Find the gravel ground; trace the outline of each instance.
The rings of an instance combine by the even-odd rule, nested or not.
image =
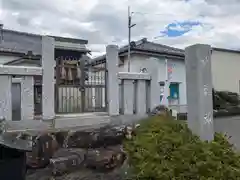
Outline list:
[[[125,163],[124,163],[121,168],[116,169],[111,172],[106,173],[96,172],[98,171],[89,170],[84,168],[68,174],[62,176],[56,177],[52,177],[47,169],[33,171],[28,173],[26,180],[129,180],[129,178],[127,178],[127,174],[125,173],[127,168],[127,164]]]

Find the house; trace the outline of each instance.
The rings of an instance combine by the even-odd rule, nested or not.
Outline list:
[[[41,67],[42,38],[42,35],[34,34],[23,32],[16,31],[5,29],[0,29],[0,64],[6,65],[23,66],[30,66]],[[55,73],[55,77],[59,77],[59,81],[58,84],[70,83],[78,79],[78,75],[76,66],[78,66],[80,58],[90,52],[87,48],[88,41],[87,40],[71,38],[62,37],[54,36],[49,36],[55,39],[55,56],[56,64],[61,66],[60,74]],[[35,114],[41,114],[42,105],[41,104],[41,96],[42,76],[34,76],[34,82]],[[60,102],[61,103],[65,104],[65,99],[69,99],[71,90],[64,88],[57,88],[62,94]]]
[[[148,59],[153,58],[158,60],[159,66],[158,78],[159,86],[159,97],[157,97],[160,103],[163,94],[162,92],[164,88],[166,77],[166,71],[168,71],[169,81],[169,95],[168,100],[169,106],[176,108],[178,111],[185,112],[187,111],[186,86],[186,80],[185,67],[184,58],[185,60],[184,50],[152,42],[150,42],[145,38],[135,42],[131,42],[130,72],[150,72],[152,64],[149,64]],[[240,65],[240,51],[217,48],[212,48],[212,55],[211,59],[212,63],[212,75],[213,85],[216,90],[230,91],[240,93],[240,73],[239,69]],[[119,71],[123,72],[128,70],[128,46],[124,46],[119,49]],[[99,64],[104,63],[106,59],[106,55],[102,55],[94,59],[93,61],[95,64]]]
[[[186,105],[186,85],[185,78],[184,55],[184,51],[180,49],[175,48],[147,41],[147,39],[145,38],[133,43],[132,41],[131,45],[130,72],[144,72],[142,71],[149,72],[152,65],[148,63],[147,59],[153,58],[158,59],[159,65],[158,79],[159,85],[159,95],[158,99],[160,104],[161,96],[161,92],[163,88],[166,77],[166,70],[165,59],[168,59],[168,66],[171,66],[173,70],[171,75],[169,104],[177,104]],[[128,56],[127,58],[128,50],[128,46],[125,46],[119,49],[119,71],[123,72],[128,70]],[[95,58],[93,62],[100,63],[105,61],[106,57],[107,56],[103,55],[102,56]]]

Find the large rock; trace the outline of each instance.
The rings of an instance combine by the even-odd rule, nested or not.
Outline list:
[[[93,130],[87,131],[80,131],[70,132],[66,138],[65,140],[64,147],[67,148],[97,148],[111,146],[121,144],[125,137],[130,135],[131,134],[133,130],[128,130],[130,129],[134,129],[127,126],[108,126]]]
[[[122,144],[122,141],[126,138],[130,139],[134,134],[135,127],[129,126],[106,126],[98,129],[94,129],[75,131],[57,132],[52,134],[48,133],[43,133],[36,136],[31,136],[33,145],[32,147],[32,151],[27,153],[27,164],[28,168],[33,169],[44,168],[49,165],[50,159],[55,157],[54,153],[60,153],[56,151],[60,148],[77,148],[77,149],[81,148],[83,149],[104,148],[117,145]],[[65,156],[72,156],[69,150],[69,154]],[[56,166],[61,166],[57,164],[58,161],[55,162]]]
[[[40,168],[44,168],[50,163],[50,159],[58,149],[58,144],[56,140],[54,135],[48,133],[44,133],[37,136],[32,137],[32,143],[33,143],[32,147],[32,151],[27,153],[27,164],[28,168],[34,168],[32,169]]]
[[[86,152],[86,150],[80,149],[59,149],[50,160],[50,164],[49,167],[51,170],[53,176],[60,176],[66,173],[69,173],[75,170],[79,170],[82,166],[83,168]]]
[[[51,160],[55,159],[55,162],[51,162],[49,166],[43,169],[38,169],[34,171],[29,169],[26,180],[48,180],[52,179],[59,180],[98,180],[102,179],[107,180],[126,180],[126,172],[128,168],[126,161],[126,156],[119,145],[114,147],[110,147],[106,149],[105,148],[91,149],[85,154],[85,151],[81,149],[64,149],[58,150],[54,156]],[[84,162],[83,159],[83,154],[84,156]]]
[[[99,171],[109,171],[121,166],[125,160],[126,159],[126,155],[123,151],[121,146],[117,146],[113,147],[103,148],[88,150],[88,151],[85,157],[85,164],[87,168],[95,169]]]

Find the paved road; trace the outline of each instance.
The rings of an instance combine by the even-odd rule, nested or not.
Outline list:
[[[236,148],[240,150],[240,116],[236,116],[234,117],[230,117],[218,118],[214,119],[214,130],[217,132],[221,132],[226,133],[230,136],[231,136],[230,142],[234,144],[235,144]]]

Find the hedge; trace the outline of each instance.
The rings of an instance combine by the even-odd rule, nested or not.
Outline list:
[[[136,136],[131,140],[126,140],[124,147],[128,155],[128,162],[130,167],[129,172],[134,180],[233,180],[240,179],[240,158],[239,154],[235,152],[231,144],[228,143],[227,136],[220,134],[215,134],[215,139],[211,142],[201,141],[198,136],[194,135],[188,128],[184,121],[177,121],[161,116],[155,116],[143,121],[140,126],[136,131]]]

